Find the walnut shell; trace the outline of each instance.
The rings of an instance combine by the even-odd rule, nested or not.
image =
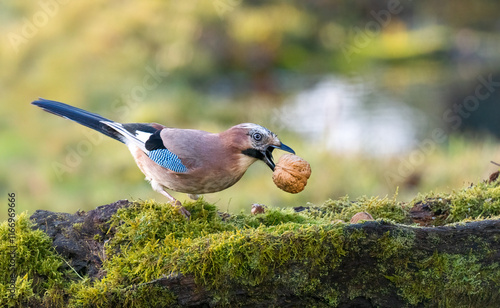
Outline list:
[[[362,220],[366,221],[370,220],[374,220],[374,219],[369,213],[365,212],[358,212],[351,218],[350,222],[351,224],[355,224]]]
[[[251,214],[254,215],[258,214],[265,213],[265,206],[260,204],[252,204]]]
[[[311,169],[309,163],[303,159],[298,156],[291,154],[286,154],[281,156],[277,164],[273,173],[273,180],[276,186],[281,189],[285,191],[293,194],[298,193],[302,191],[306,185],[311,173]]]

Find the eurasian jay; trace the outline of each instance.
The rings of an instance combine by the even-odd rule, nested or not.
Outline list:
[[[190,214],[166,189],[189,194],[192,199],[197,199],[200,194],[217,192],[225,189],[235,184],[243,175],[250,165],[259,160],[263,160],[273,171],[275,167],[272,154],[275,148],[294,153],[292,149],[281,142],[275,134],[266,128],[256,124],[248,123],[239,124],[219,133],[210,133],[205,131],[189,129],[170,128],[156,123],[128,123],[124,124],[112,121],[101,116],[63,103],[42,99],[31,102],[46,111],[73,121],[102,133],[127,145],[138,167],[144,174],[154,190],[162,194],[168,198],[173,206],[178,207],[183,215],[189,218]]]

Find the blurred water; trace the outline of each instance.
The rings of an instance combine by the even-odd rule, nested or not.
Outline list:
[[[360,153],[372,156],[382,156],[398,154],[409,150],[416,145],[418,133],[425,121],[424,115],[419,111],[376,90],[374,86],[364,81],[343,79],[335,76],[327,76],[311,88],[303,91],[290,100],[286,102],[276,114],[275,120],[288,129],[302,135],[305,140],[332,151],[342,153]]]

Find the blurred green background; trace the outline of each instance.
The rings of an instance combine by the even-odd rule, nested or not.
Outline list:
[[[91,1],[43,0],[39,2],[4,1],[0,5],[2,42],[0,46],[1,134],[0,144],[1,190],[6,210],[8,191],[17,193],[17,212],[40,209],[70,212],[86,210],[121,199],[167,199],[151,190],[125,146],[69,121],[46,113],[29,104],[38,97],[62,101],[122,122],[158,122],[168,126],[200,129],[216,132],[242,122],[253,122],[268,127],[311,164],[313,172],[305,191],[296,195],[287,194],[274,186],[269,168],[262,163],[253,165],[240,182],[223,192],[207,195],[206,199],[217,204],[220,210],[232,212],[249,211],[252,202],[274,206],[300,206],[307,202],[318,203],[347,194],[352,198],[364,195],[394,195],[399,186],[398,199],[409,200],[420,191],[449,191],[481,180],[497,169],[489,160],[499,161],[500,107],[500,2],[496,1],[249,1],[225,0],[203,1]],[[181,201],[187,198],[183,194],[173,193]],[[4,220],[8,211],[2,210],[0,218]]]

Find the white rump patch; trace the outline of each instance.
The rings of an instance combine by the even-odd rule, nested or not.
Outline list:
[[[141,131],[136,131],[136,133],[135,134],[137,139],[138,139],[144,143],[149,139],[152,134],[147,132]]]
[[[102,123],[114,129],[119,133],[125,138],[124,143],[129,147],[132,143],[133,144],[140,148],[146,154],[150,152],[146,150],[145,145],[145,141],[140,140],[136,135],[131,133],[127,130],[123,128],[123,127],[120,123],[109,121],[99,121]]]

